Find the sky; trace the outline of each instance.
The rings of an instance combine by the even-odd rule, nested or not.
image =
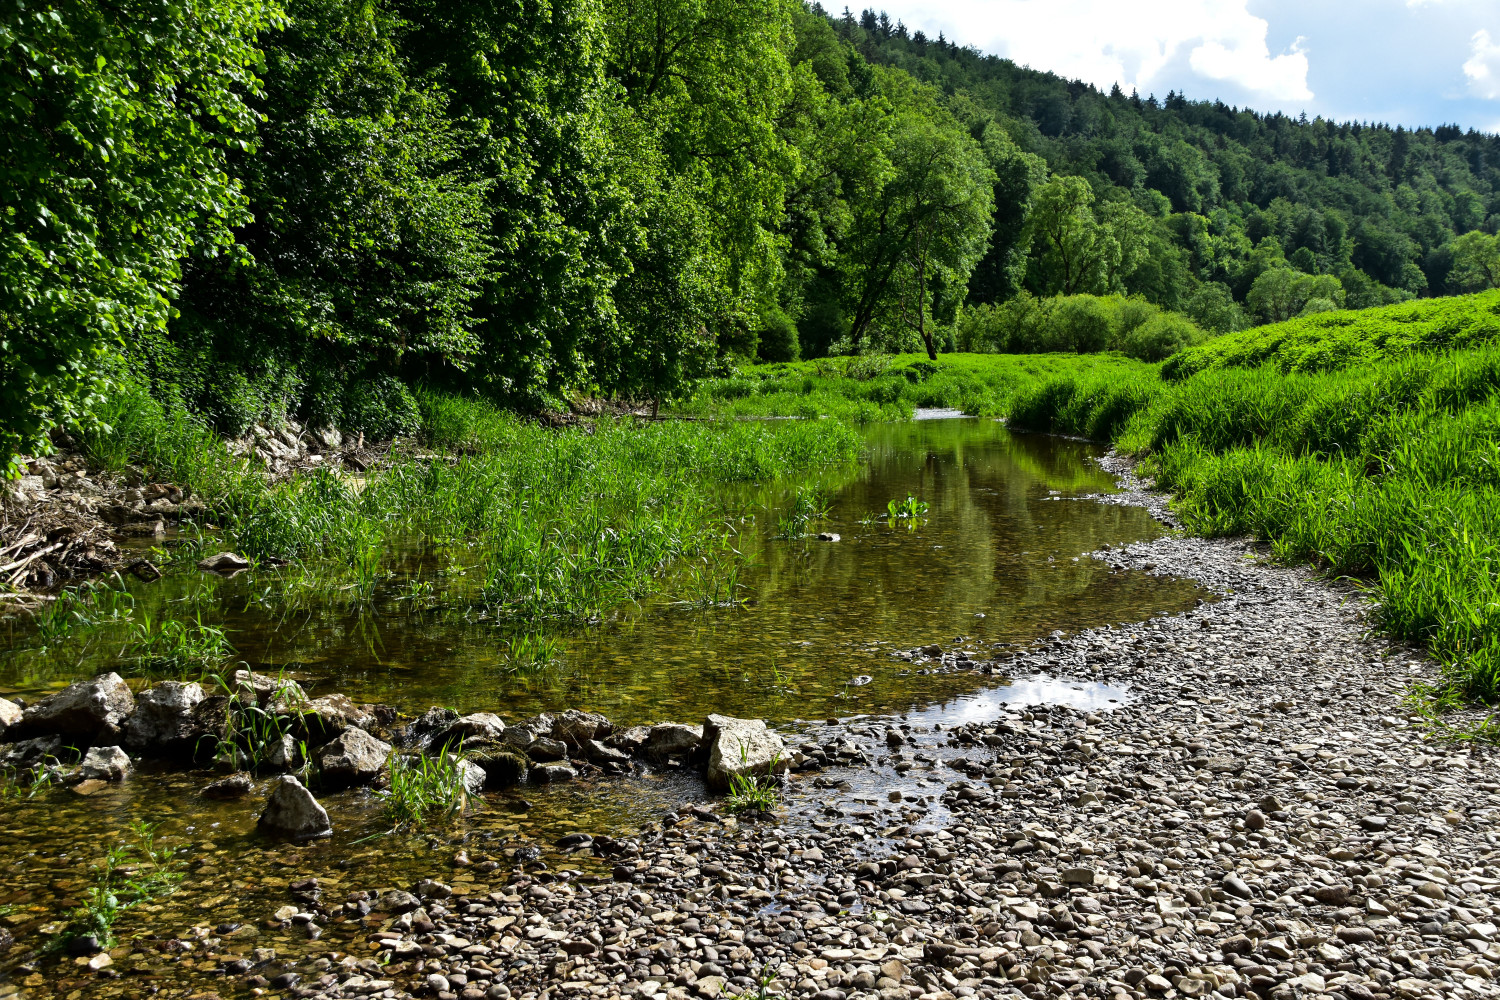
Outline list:
[[[1452,123],[1500,134],[1500,0],[894,0],[881,4],[848,4],[856,12],[869,5],[935,37],[940,30],[950,40],[1066,77],[1084,80],[1106,90],[1114,83],[1160,98],[1175,89],[1191,99],[1214,100],[1259,110],[1421,127]],[[826,8],[838,11],[843,5],[823,1]]]

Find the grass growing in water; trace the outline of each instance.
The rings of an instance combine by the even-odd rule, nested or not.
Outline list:
[[[556,638],[533,632],[523,632],[511,637],[506,644],[507,670],[514,674],[534,674],[545,670],[561,660],[561,643]]]
[[[92,935],[103,949],[112,946],[115,940],[114,927],[122,915],[132,908],[175,891],[184,876],[180,864],[172,859],[172,852],[156,846],[156,835],[160,825],[138,820],[131,825],[134,844],[118,844],[109,849],[101,863],[92,867],[92,882],[82,903],[71,915],[68,929],[62,940]]]
[[[708,556],[690,599],[721,605],[736,599],[738,566],[724,555],[723,523],[731,518],[721,485],[799,475],[852,464],[864,447],[859,434],[840,422],[781,424],[603,421],[585,428],[554,430],[523,421],[476,400],[421,393],[424,446],[451,454],[392,453],[389,463],[358,479],[329,469],[273,481],[259,465],[235,456],[198,422],[126,380],[104,404],[83,443],[93,461],[112,469],[140,463],[152,479],[174,482],[208,507],[208,521],[224,527],[213,544],[264,562],[289,559],[282,591],[267,589],[261,601],[335,604],[367,610],[383,597],[408,596],[413,604],[475,611],[536,635],[600,619],[612,609],[674,588],[681,568]],[[139,622],[124,652],[145,672],[180,675],[233,655],[213,622]],[[400,593],[399,553],[442,552],[451,564],[430,589]],[[80,596],[61,603],[42,626],[44,642],[54,642],[91,603]],[[200,533],[189,546],[196,555],[206,542]]]
[[[386,817],[390,820],[394,829],[413,829],[428,825],[432,820],[445,818],[462,813],[467,803],[468,795],[458,753],[445,744],[436,755],[422,754],[407,756],[393,754],[389,762],[389,788],[380,793]]]
[[[804,536],[810,523],[826,519],[830,512],[830,504],[828,499],[817,487],[803,486],[796,489],[790,507],[777,519],[778,535],[784,538],[796,540]]]
[[[143,612],[139,620],[132,625],[122,658],[144,676],[182,678],[205,675],[213,668],[231,659],[235,651],[222,628],[204,624],[200,612],[192,623],[172,619],[154,620],[148,612]]]

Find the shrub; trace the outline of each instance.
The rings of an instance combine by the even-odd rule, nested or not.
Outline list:
[[[374,440],[384,440],[415,432],[421,425],[421,411],[414,396],[402,382],[390,375],[356,381],[345,401],[341,426],[345,432],[360,433]]]
[[[1184,316],[1173,313],[1162,313],[1152,317],[1139,326],[1125,334],[1116,345],[1123,354],[1148,362],[1159,362],[1180,351],[1201,341],[1204,336],[1203,332]]]
[[[757,356],[761,361],[772,363],[794,361],[800,356],[800,349],[797,325],[785,312],[779,309],[769,309],[763,317],[764,326],[760,333],[757,348]]]

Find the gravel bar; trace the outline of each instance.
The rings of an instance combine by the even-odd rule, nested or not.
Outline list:
[[[1218,596],[1187,613],[1049,639],[1017,651],[907,652],[933,670],[1005,665],[1006,672],[1126,686],[1131,695],[1111,710],[1009,705],[981,721],[926,725],[899,718],[853,720],[804,735],[855,763],[792,776],[780,817],[752,822],[719,815],[716,802],[691,804],[630,840],[580,834],[559,845],[584,862],[578,871],[553,871],[535,852],[517,852],[492,886],[455,888],[440,881],[359,894],[342,905],[364,911],[374,958],[328,955],[303,978],[268,965],[250,984],[300,996],[518,998],[788,996],[824,1000],[1083,995],[1102,998],[1249,997],[1278,1000],[1321,994],[1352,1000],[1496,996],[1500,847],[1495,827],[1500,778],[1489,748],[1432,740],[1403,707],[1405,687],[1436,672],[1424,656],[1370,635],[1369,605],[1355,588],[1270,562],[1262,548],[1243,542],[1171,537],[1092,554],[1120,570],[1195,579]],[[1106,459],[1127,492],[1100,500],[1141,503],[1168,519],[1163,499]]]

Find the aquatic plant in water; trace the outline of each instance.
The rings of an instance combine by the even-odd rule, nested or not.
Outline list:
[[[904,521],[911,523],[925,516],[930,508],[928,503],[908,494],[904,500],[889,500],[887,507],[888,517],[893,521]]]
[[[192,624],[172,619],[155,621],[148,612],[143,612],[140,620],[132,625],[129,637],[121,654],[122,659],[140,673],[149,676],[185,677],[195,673],[200,675],[232,658],[235,651],[222,628],[204,624],[200,612]]]
[[[386,817],[391,821],[393,829],[409,829],[425,826],[432,818],[445,818],[462,812],[466,806],[468,795],[460,765],[461,756],[445,744],[437,754],[392,755],[388,763],[389,788],[380,793]]]
[[[542,671],[560,661],[561,642],[555,638],[536,632],[524,632],[511,637],[506,645],[507,671],[513,674],[532,674]]]
[[[805,536],[807,527],[811,522],[828,519],[831,507],[828,499],[817,487],[806,486],[798,488],[795,492],[791,506],[777,519],[779,537],[796,540]]]
[[[171,851],[156,846],[156,836],[160,825],[137,819],[130,828],[135,844],[117,844],[108,850],[102,862],[91,867],[92,882],[81,905],[73,911],[63,941],[78,937],[93,936],[100,947],[109,947],[115,942],[114,927],[122,915],[132,908],[175,891],[184,877],[180,862],[173,859]]]

